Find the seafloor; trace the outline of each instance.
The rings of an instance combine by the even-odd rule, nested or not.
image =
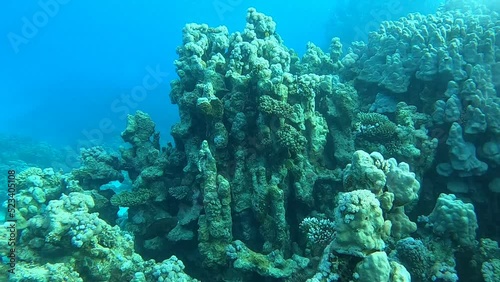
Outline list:
[[[11,271],[10,281],[117,281],[287,281],[367,281],[371,282],[422,281],[500,281],[499,217],[500,169],[500,15],[492,9],[469,1],[450,1],[434,15],[411,14],[397,21],[383,22],[378,31],[371,33],[367,43],[356,42],[344,48],[339,38],[333,38],[327,53],[310,42],[302,59],[284,45],[273,18],[249,8],[244,31],[229,34],[227,28],[188,23],[182,31],[183,40],[175,64],[179,78],[171,82],[170,100],[179,107],[180,122],[170,130],[175,144],[160,144],[160,136],[147,112],[131,114],[121,137],[128,144],[115,153],[98,146],[81,150],[81,167],[63,173],[48,167],[32,167],[14,172],[16,209],[6,215],[14,215],[17,231],[4,227],[0,250],[4,263],[0,270],[3,275]]]

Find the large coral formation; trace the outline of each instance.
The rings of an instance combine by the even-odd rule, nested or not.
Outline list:
[[[232,242],[232,225],[231,210],[230,206],[231,202],[231,191],[229,182],[221,175],[217,174],[216,162],[209,149],[208,142],[204,141],[200,149],[198,166],[200,171],[201,189],[203,196],[203,203],[205,214],[200,216],[198,223],[199,226],[198,235],[200,243],[198,244],[201,253],[204,258],[204,265],[211,268],[211,265],[226,265],[226,247]]]
[[[497,195],[500,129],[497,91],[500,79],[498,14],[477,6],[449,1],[436,15],[412,14],[395,22],[384,22],[379,30],[371,34],[368,43],[354,42],[344,56],[340,39],[334,38],[327,54],[311,43],[302,59],[284,45],[272,18],[249,8],[244,31],[229,34],[227,27],[212,28],[204,24],[188,24],[183,30],[183,40],[175,66],[179,78],[171,82],[170,100],[179,107],[180,121],[171,128],[175,145],[160,146],[160,136],[148,114],[139,111],[127,117],[127,126],[121,135],[126,144],[117,156],[97,147],[81,150],[81,167],[64,175],[49,169],[30,168],[19,174],[18,220],[21,231],[18,253],[20,274],[12,275],[13,281],[175,281],[197,281],[184,273],[207,281],[456,281],[482,277],[487,281],[497,281],[500,257],[483,237],[479,250],[476,235],[499,235],[477,228],[483,213],[467,201],[481,200],[483,205],[490,204],[484,195]],[[420,225],[414,222],[419,214],[431,212],[432,194],[445,192],[448,186],[468,197],[442,194],[428,217],[420,217]],[[442,176],[457,176],[453,183],[439,177],[436,183],[429,181],[435,171]],[[474,260],[465,266],[463,251],[473,251]],[[117,207],[127,208],[126,218],[116,216]],[[0,251],[6,256],[6,241],[0,240]],[[115,184],[127,180],[130,186],[118,189]]]
[[[158,277],[164,275],[170,279],[187,279],[184,281],[195,281],[183,273],[184,266],[173,257],[159,263],[144,260],[134,250],[133,236],[123,231],[117,226],[111,226],[98,217],[98,213],[89,213],[89,209],[95,205],[93,198],[85,193],[74,192],[67,195],[62,195],[60,199],[50,201],[47,207],[43,213],[30,219],[28,228],[22,231],[19,241],[20,246],[17,251],[19,261],[16,273],[10,276],[11,281],[25,281],[29,279],[36,281],[160,281]],[[39,264],[56,259],[58,263],[47,263],[33,269],[33,264]],[[78,254],[82,257],[77,257],[73,255]],[[165,272],[161,272],[166,268]]]
[[[456,199],[456,196],[452,194],[451,195],[441,194],[438,199],[435,207],[431,214],[428,217],[428,224],[437,235],[449,238],[464,247],[470,247],[475,244],[476,230],[478,227],[477,221],[473,205],[469,203],[464,203],[463,201]]]
[[[80,153],[82,166],[72,171],[72,178],[78,181],[83,187],[87,187],[91,189],[97,189],[101,186],[115,180],[123,182],[124,178],[120,170],[121,166],[119,156],[108,153],[101,147],[92,147],[87,149],[83,148]]]
[[[17,222],[17,228],[20,229],[27,227],[27,220],[34,216],[38,215],[42,212],[43,208],[50,200],[58,198],[64,188],[64,186],[61,173],[56,173],[51,167],[43,170],[39,168],[31,167],[18,174],[17,179],[17,189],[20,191],[14,196],[17,204],[15,213]]]
[[[375,251],[380,251],[384,249],[385,245],[383,238],[388,236],[388,231],[383,216],[382,210],[379,202],[373,193],[367,190],[356,190],[354,191],[340,194],[338,198],[337,207],[335,211],[335,226],[337,233],[333,241],[333,245],[336,252],[346,254],[360,256],[362,257]]]

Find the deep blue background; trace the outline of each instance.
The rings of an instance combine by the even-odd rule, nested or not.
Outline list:
[[[435,10],[426,3],[417,4],[410,0],[393,0],[392,4],[398,7],[376,8],[389,1],[316,1],[212,0],[203,1],[131,0],[60,0],[59,8],[33,36],[16,48],[11,42],[13,35],[22,36],[25,21],[44,20],[39,17],[44,9],[40,3],[57,3],[52,0],[30,1],[4,0],[0,12],[0,96],[1,100],[0,117],[0,133],[26,135],[58,145],[75,145],[78,141],[88,139],[83,132],[99,128],[99,123],[104,120],[110,121],[114,130],[101,136],[93,135],[98,141],[115,139],[123,129],[125,121],[120,114],[111,109],[111,104],[123,94],[129,94],[135,86],[141,85],[148,66],[169,74],[161,85],[148,92],[146,99],[130,110],[144,110],[152,116],[164,138],[169,138],[170,127],[177,119],[177,110],[169,101],[169,81],[177,77],[172,63],[177,57],[175,49],[181,42],[183,25],[190,22],[206,23],[212,26],[227,25],[231,32],[244,30],[246,9],[252,5],[260,11],[272,16],[277,23],[277,30],[284,40],[286,45],[302,54],[309,40],[327,51],[330,37],[334,35],[339,36],[349,42],[359,37],[353,29],[366,30],[381,20],[398,18],[410,11],[420,10],[426,12]]]

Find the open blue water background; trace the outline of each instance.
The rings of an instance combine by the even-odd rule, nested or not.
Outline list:
[[[380,20],[397,18],[413,11],[428,13],[436,10],[438,1],[412,1],[408,0],[380,1],[276,1],[214,0],[202,1],[130,0],[126,1],[68,0],[57,2],[53,0],[29,1],[3,0],[0,11],[0,96],[1,100],[0,117],[0,134],[16,134],[47,142],[57,146],[73,146],[88,144],[89,139],[99,143],[116,140],[125,125],[125,108],[130,111],[143,110],[151,115],[165,140],[169,139],[170,126],[177,121],[177,110],[169,101],[169,81],[177,77],[172,63],[177,57],[175,51],[182,38],[181,28],[188,22],[206,23],[212,26],[227,25],[230,32],[244,30],[246,9],[252,6],[274,18],[278,26],[278,31],[287,46],[302,54],[309,40],[327,51],[331,36],[340,36],[346,46],[353,40],[365,39],[367,31],[375,29]],[[126,106],[121,95],[130,95],[135,86],[141,86],[143,78],[148,75],[148,68],[157,69],[162,73],[162,82],[147,92],[145,100]],[[104,119],[112,129],[101,134],[96,132]],[[47,18],[42,18],[47,6],[56,2],[57,6]],[[26,30],[27,22],[33,24],[37,22],[36,30]],[[13,40],[18,36],[25,38],[22,42]]]

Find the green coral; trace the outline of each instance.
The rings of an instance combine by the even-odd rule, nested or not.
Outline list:
[[[306,138],[300,134],[300,132],[293,127],[285,123],[276,133],[279,145],[283,148],[287,149],[292,153],[299,153],[304,151],[305,146],[307,142]]]
[[[408,127],[412,129],[419,128],[423,124],[429,121],[429,116],[425,114],[417,112],[417,107],[412,105],[408,105],[404,102],[399,102],[396,106],[395,119],[396,123],[403,126]]]
[[[118,194],[113,195],[110,200],[112,205],[114,206],[127,207],[131,207],[140,205],[145,204],[148,200],[154,196],[151,190],[146,188],[135,191],[125,191]]]
[[[417,225],[408,218],[404,211],[404,207],[400,206],[401,207],[396,207],[391,210],[387,215],[387,219],[391,221],[392,226],[391,227],[391,236],[396,239],[405,238],[409,236],[409,235],[417,230]]]
[[[22,282],[20,281],[36,281],[43,282],[47,281],[56,282],[67,282],[65,281],[83,282],[84,280],[80,277],[79,273],[75,271],[73,267],[65,263],[48,263],[44,265],[36,266],[29,264],[25,263],[21,263],[16,266],[16,272],[7,279],[2,281]]]
[[[182,200],[183,199],[191,192],[191,188],[188,186],[175,186],[168,188],[168,193],[174,198],[178,200]]]
[[[335,63],[338,61],[333,61],[329,54],[325,54],[321,49],[321,48],[310,42],[307,44],[307,48],[300,65],[298,63],[297,66],[301,74],[315,73],[316,74],[324,75],[332,73],[337,69]]]
[[[149,115],[141,111],[137,111],[135,115],[127,115],[127,126],[125,130],[121,134],[124,141],[137,146],[145,142],[150,141],[150,137],[155,133],[155,125]]]
[[[43,207],[47,202],[60,196],[63,190],[62,174],[54,172],[52,168],[42,169],[34,167],[31,167],[19,173],[16,177],[17,191],[15,197],[17,205],[16,210],[17,229],[24,229],[26,226],[27,220],[41,213]]]
[[[346,191],[352,191],[364,189],[369,190],[376,195],[381,195],[386,184],[386,176],[382,168],[383,157],[377,152],[370,154],[361,150],[358,150],[352,154],[351,163],[346,166],[343,175],[343,186]],[[376,160],[382,160],[382,161],[378,161],[379,165],[374,164]]]
[[[373,252],[368,255],[361,261],[357,264],[354,270],[357,275],[356,281],[363,282],[371,282],[373,281],[386,282],[390,281],[391,267],[389,261],[385,252],[377,251],[379,252]]]
[[[184,267],[181,261],[174,256],[160,263],[150,260],[146,261],[134,251],[134,239],[130,234],[121,230],[117,225],[112,226],[98,217],[99,213],[88,213],[95,204],[92,197],[84,193],[76,192],[61,196],[59,200],[51,200],[41,215],[30,219],[30,223],[16,247],[18,258],[15,274],[10,277],[12,281],[138,281],[196,281],[187,276],[183,271]]]
[[[393,139],[396,134],[396,130],[397,128],[396,124],[389,120],[387,116],[377,113],[358,113],[357,117],[357,121],[356,128],[360,134],[362,138],[373,141],[381,142],[386,141]]]
[[[17,188],[19,190],[23,189],[27,189],[32,186],[45,187],[47,191],[50,188],[56,188],[56,190],[61,190],[61,174],[54,172],[53,168],[43,169],[35,167],[31,167],[24,170],[16,176]],[[55,192],[56,194],[59,192]]]
[[[122,132],[122,137],[124,141],[129,143],[133,146],[127,148],[125,147],[120,147],[121,156],[123,160],[121,168],[127,170],[129,178],[134,181],[140,176],[142,176],[142,180],[147,181],[152,178],[161,176],[164,170],[160,146],[160,137],[159,133],[155,132],[155,123],[151,120],[150,116],[138,110],[134,116],[130,115],[128,118],[126,130]]]
[[[463,247],[473,247],[476,243],[476,231],[478,228],[478,224],[473,204],[464,202],[456,197],[454,194],[447,194],[441,193],[432,212],[427,218],[428,220],[427,227],[431,228],[434,233],[439,236],[450,239]]]
[[[324,104],[320,106],[325,108],[328,116],[340,119],[350,126],[351,122],[355,118],[355,114],[359,106],[358,103],[358,94],[356,89],[349,83],[344,83],[340,82],[338,77],[334,76],[335,77],[330,77],[331,82],[327,84],[325,91],[327,93],[331,93],[331,95],[326,95],[324,100]]]
[[[263,112],[267,114],[274,115],[281,118],[290,118],[294,111],[292,106],[291,106],[285,102],[274,99],[267,95],[264,95],[259,98],[259,109]]]
[[[99,187],[112,181],[123,181],[124,177],[121,171],[121,163],[118,156],[107,152],[101,146],[96,146],[94,147],[81,149],[81,159],[82,165],[77,169],[73,170],[71,174],[73,179],[78,180],[80,185],[88,189],[99,189]]]
[[[248,248],[243,242],[237,240],[227,247],[226,252],[229,258],[233,260],[233,268],[246,271],[255,272],[264,277],[270,277],[278,279],[281,278],[289,278],[297,271],[307,266],[309,260],[295,255],[290,259],[285,259],[277,252],[272,252],[267,255],[257,253]]]
[[[310,158],[318,161],[322,159],[324,155],[324,150],[327,142],[327,138],[329,131],[327,122],[325,118],[317,111],[314,116],[311,117],[310,127],[308,139],[310,140]]]
[[[492,282],[499,281],[500,277],[500,259],[493,259],[484,263],[483,264],[481,270],[485,282]]]
[[[198,223],[199,227],[198,232],[199,242],[198,246],[203,257],[203,264],[210,268],[219,265],[225,265],[225,247],[231,242],[232,238],[231,194],[231,188],[229,182],[222,176],[217,174],[217,170],[216,161],[209,148],[207,140],[204,140],[198,154],[198,167],[201,182],[200,187],[203,194],[203,202],[205,214],[199,217]]]
[[[202,98],[198,98],[197,102],[196,107],[200,114],[204,116],[205,117],[216,119],[221,119],[223,115],[224,111],[224,108],[222,103],[221,100],[215,97],[211,98],[201,97]]]
[[[223,149],[227,147],[229,142],[229,134],[225,126],[222,122],[219,122],[215,123],[213,127],[214,127],[213,132],[214,130],[213,138],[213,142],[217,150],[218,149]]]
[[[380,203],[372,192],[368,190],[356,190],[345,193],[340,193],[337,198],[337,206],[335,209],[335,229],[337,233],[333,243],[335,250],[339,253],[362,257],[375,251],[382,251],[385,247],[385,243],[383,239],[389,235],[390,223],[385,221],[383,217],[383,212],[380,207]]]

